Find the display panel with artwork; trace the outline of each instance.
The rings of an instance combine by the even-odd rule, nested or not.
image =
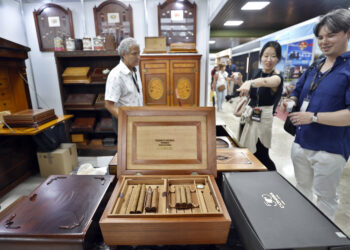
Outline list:
[[[36,28],[39,47],[41,51],[55,51],[55,44],[54,39],[57,38],[64,40],[67,38],[74,38],[74,31],[73,27],[72,14],[70,9],[65,9],[59,5],[53,4],[46,4],[42,6],[37,10],[34,10],[33,14]]]
[[[133,37],[133,18],[132,9],[131,5],[127,6],[123,3],[119,1],[113,0],[109,0],[101,3],[98,7],[94,7],[94,13],[96,36],[102,36],[106,37],[109,35],[114,36],[116,44],[117,46],[125,38],[129,37]]]
[[[196,43],[196,3],[191,3],[187,0],[182,1],[172,0],[168,0],[161,4],[158,5],[158,24],[159,36],[166,37],[167,46],[173,43]]]

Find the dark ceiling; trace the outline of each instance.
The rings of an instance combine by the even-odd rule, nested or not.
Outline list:
[[[256,38],[288,27],[324,14],[334,9],[341,8],[350,8],[350,0],[270,0],[270,4],[262,10],[258,11],[244,11],[240,9],[248,0],[228,0],[211,23],[211,40],[217,40],[217,43],[210,45],[210,51],[215,52],[230,48],[232,43],[227,37],[236,38],[236,43],[242,44],[252,37]],[[228,20],[241,20],[245,22],[238,27],[228,26],[224,26],[224,23]],[[260,0],[251,0],[255,2]]]

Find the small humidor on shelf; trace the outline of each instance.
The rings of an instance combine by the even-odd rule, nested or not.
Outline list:
[[[119,111],[118,128],[118,166],[117,170],[118,182],[100,220],[100,226],[106,244],[111,246],[124,245],[173,245],[196,244],[225,244],[227,239],[231,221],[215,180],[216,173],[215,120],[215,109],[205,107],[195,108],[153,107],[121,107]]]

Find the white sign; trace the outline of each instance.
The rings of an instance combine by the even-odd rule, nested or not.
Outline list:
[[[119,13],[107,13],[107,17],[108,21],[109,24],[120,23]]]
[[[59,16],[51,16],[53,17],[48,17],[48,21],[49,27],[60,27],[60,20]]]
[[[174,21],[183,21],[184,19],[184,15],[183,10],[171,10],[171,20]]]

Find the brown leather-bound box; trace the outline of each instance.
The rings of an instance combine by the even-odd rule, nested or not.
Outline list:
[[[23,110],[10,115],[4,116],[4,120],[9,126],[14,127],[35,127],[55,119],[58,117],[55,114],[54,109],[35,109],[37,110],[30,109],[26,109],[28,110]]]
[[[93,132],[96,119],[95,117],[76,117],[71,127],[71,132]]]
[[[102,118],[97,124],[95,131],[96,132],[113,132],[112,118]]]
[[[71,134],[71,136],[72,142],[76,143],[83,142],[85,138],[84,139],[84,134]]]
[[[92,81],[104,81],[106,80],[111,69],[112,68],[94,68],[93,73],[92,71],[91,77]]]
[[[167,52],[166,43],[166,37],[145,37],[145,48],[143,52],[144,53],[165,53]]]
[[[96,96],[96,94],[69,94],[65,102],[64,103],[65,108],[80,108],[93,107]]]
[[[231,220],[214,178],[217,174],[216,163],[215,128],[215,109],[211,107],[185,108],[143,107],[120,107],[118,115],[118,163],[117,174],[119,179],[108,203],[100,220],[100,227],[106,244],[111,246],[120,245],[171,245],[204,244],[226,244],[230,227]]]
[[[98,221],[109,194],[109,187],[112,187],[114,176],[108,175],[101,176],[53,175],[48,178],[37,188],[26,197],[21,200],[4,212],[0,218],[0,249],[64,249],[68,250],[75,249],[93,249],[93,243],[102,239],[98,227]]]
[[[186,52],[193,53],[197,53],[196,46],[196,44],[194,43],[172,43],[171,45],[170,43],[170,48],[169,53],[175,52],[176,53]]]
[[[89,145],[102,146],[103,144],[102,143],[102,139],[92,139],[89,144]]]
[[[67,67],[63,73],[62,75],[64,84],[65,83],[90,83],[91,81],[91,79],[89,75],[90,67]]]

